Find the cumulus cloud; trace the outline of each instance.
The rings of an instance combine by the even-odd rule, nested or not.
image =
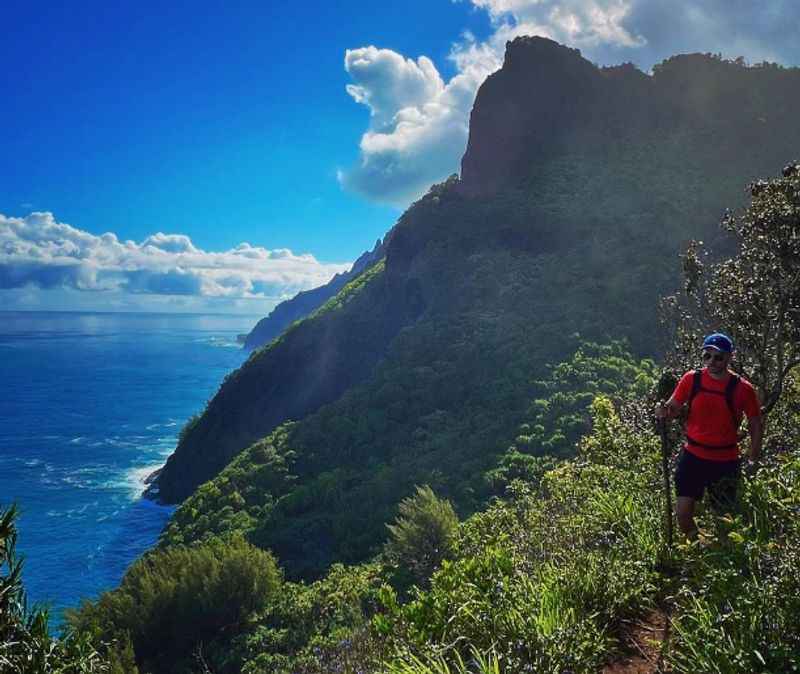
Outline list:
[[[468,118],[477,88],[486,76],[501,65],[496,54],[473,43],[455,48],[451,57],[458,65],[459,73],[445,85],[435,65],[425,56],[415,60],[405,58],[393,51],[372,46],[346,51],[345,68],[356,83],[347,86],[348,93],[357,101],[370,108],[370,126],[360,141],[361,158],[357,165],[338,174],[342,186],[376,200],[403,207],[420,195],[434,182],[440,181],[456,171],[468,137]]]
[[[369,106],[376,128],[390,126],[396,113],[400,109],[411,109],[423,106],[442,92],[444,84],[436,68],[430,59],[422,55],[417,61],[404,58],[392,50],[369,47],[346,51],[345,60],[345,68],[357,84],[347,85],[346,90],[356,101]]]
[[[458,73],[445,83],[432,60],[422,55],[414,60],[392,51],[371,46],[346,51],[344,67],[353,81],[346,89],[355,101],[370,108],[370,124],[360,140],[360,158],[356,165],[339,172],[340,185],[371,199],[403,207],[425,192],[430,185],[457,171],[467,142],[469,116],[477,89],[484,79],[501,65],[507,41],[521,35],[541,35],[580,49],[585,57],[603,66],[631,61],[644,70],[676,53],[697,52],[721,53],[728,58],[742,56],[750,62],[773,61],[788,65],[800,65],[800,41],[796,39],[800,16],[795,0],[776,0],[768,4],[739,0],[676,0],[667,3],[660,0],[452,0],[467,2],[488,16],[492,32],[486,40],[478,41],[468,32],[452,47],[449,57]]]
[[[148,237],[143,241],[142,246],[145,247],[150,246],[168,253],[196,253],[197,250],[192,243],[189,237],[185,235],[177,235],[175,234],[169,235],[159,232]]]
[[[287,249],[268,250],[245,243],[225,252],[210,252],[197,248],[187,235],[156,233],[141,242],[121,241],[112,232],[97,236],[57,221],[50,212],[37,212],[22,218],[0,216],[0,290],[33,289],[62,289],[142,295],[185,296],[239,300],[252,299],[270,300],[273,304],[300,291],[324,284],[335,274],[349,269],[349,264],[322,264],[309,254],[298,255]]]
[[[473,6],[487,11],[495,31],[490,41],[496,47],[502,47],[508,37],[523,34],[542,35],[581,49],[586,57],[603,65],[632,61],[645,70],[675,53],[698,52],[721,53],[728,58],[742,56],[751,63],[768,60],[790,65],[800,64],[800,44],[796,38],[800,17],[795,0],[779,0],[765,4],[741,0],[673,0],[667,3],[656,0],[469,0]]]
[[[639,47],[646,44],[646,40],[634,27],[627,24],[633,0],[471,0],[473,6],[487,10],[496,30],[490,41],[493,45],[498,46],[510,37],[523,34],[544,36],[580,48],[589,48],[604,45],[616,45],[626,47]]]

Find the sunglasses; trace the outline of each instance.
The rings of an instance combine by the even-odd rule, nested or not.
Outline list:
[[[712,360],[715,362],[721,362],[725,359],[725,355],[721,353],[702,352],[702,357],[703,361],[708,361]]]

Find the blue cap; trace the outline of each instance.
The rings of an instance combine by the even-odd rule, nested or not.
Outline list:
[[[720,333],[713,333],[706,337],[703,343],[703,349],[713,349],[730,354],[733,350],[733,342],[727,335]]]

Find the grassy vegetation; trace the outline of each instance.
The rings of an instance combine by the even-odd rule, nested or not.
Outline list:
[[[399,662],[408,664],[410,655],[418,659],[443,658],[455,668],[474,651],[494,654],[503,672],[594,672],[619,649],[626,619],[643,617],[656,608],[668,613],[672,636],[663,645],[664,659],[678,672],[791,672],[800,668],[800,621],[796,572],[800,543],[796,514],[800,505],[800,455],[796,450],[771,457],[763,469],[747,480],[735,513],[716,515],[704,510],[701,521],[710,542],[704,546],[682,543],[667,554],[663,533],[658,448],[652,429],[640,427],[634,414],[622,419],[607,399],[600,397],[594,402],[595,431],[582,442],[580,457],[548,473],[537,492],[519,482],[507,497],[463,524],[461,554],[434,574],[431,587],[406,604],[398,603],[390,590],[383,596],[387,611],[374,619],[375,628],[385,636]],[[423,674],[430,666],[418,664],[405,670]]]
[[[378,627],[401,653],[405,650],[426,655],[468,656],[470,649],[495,652],[503,664],[503,671],[596,671],[614,645],[618,621],[655,602],[660,546],[658,447],[655,440],[622,423],[608,399],[600,397],[594,402],[595,432],[583,442],[580,459],[562,465],[546,474],[539,489],[532,490],[523,483],[514,484],[510,496],[464,523],[460,555],[434,575],[431,589],[405,605],[396,605],[389,594],[387,613],[376,620]]]

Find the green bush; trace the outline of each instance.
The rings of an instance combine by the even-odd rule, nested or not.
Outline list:
[[[281,585],[281,577],[273,556],[246,543],[239,535],[226,539],[216,539],[190,546],[176,546],[154,552],[135,562],[126,573],[119,588],[103,594],[96,602],[85,602],[78,611],[69,616],[70,624],[80,632],[93,634],[99,642],[116,642],[124,646],[129,638],[139,666],[147,672],[183,672],[200,655],[214,659],[223,644],[241,631],[249,618],[275,596]],[[231,666],[222,671],[236,671]]]
[[[495,494],[501,494],[507,485],[516,478],[537,484],[544,473],[556,465],[556,459],[575,457],[579,439],[591,431],[591,405],[597,395],[603,395],[620,404],[642,397],[651,390],[658,376],[656,363],[649,358],[637,359],[624,341],[615,341],[608,344],[581,342],[568,360],[547,367],[548,376],[533,381],[532,400],[514,443],[499,460],[498,465],[485,475]]]
[[[452,555],[459,522],[451,503],[443,499],[439,499],[428,485],[418,486],[414,495],[403,500],[399,505],[399,515],[393,524],[387,524],[391,536],[385,547],[388,557],[397,565],[409,571],[414,581],[420,584],[426,584],[431,574],[443,561]]]
[[[796,514],[800,506],[800,455],[795,451],[789,454],[773,455],[756,475],[745,482],[739,514],[733,517],[715,518],[708,516],[703,524],[714,533],[714,544],[706,549],[689,549],[684,581],[678,589],[673,643],[668,655],[675,672],[730,674],[743,671],[761,673],[800,671],[800,578],[797,571],[800,566],[800,527]]]
[[[385,581],[382,567],[376,563],[352,567],[335,564],[325,577],[311,584],[285,583],[281,592],[258,617],[251,631],[240,637],[232,647],[242,653],[242,671],[246,674],[319,674],[334,672],[349,674],[377,670],[384,653],[380,644],[368,628],[378,604],[378,591]]]

